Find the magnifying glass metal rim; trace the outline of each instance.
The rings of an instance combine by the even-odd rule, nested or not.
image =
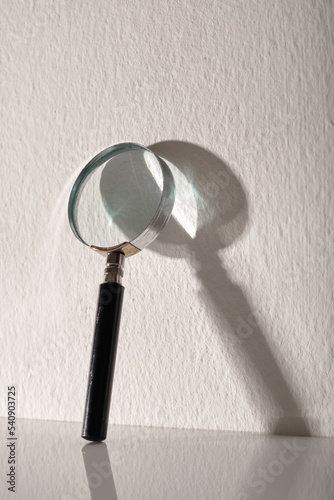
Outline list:
[[[165,162],[148,148],[136,143],[129,142],[116,144],[105,149],[92,158],[79,174],[72,188],[69,199],[68,210],[68,217],[70,226],[74,234],[82,243],[105,256],[113,252],[121,252],[127,257],[137,253],[154,241],[169,220],[173,208],[174,200],[174,181],[173,176],[169,168]],[[132,150],[143,150],[148,152],[154,156],[159,163],[162,173],[163,182],[160,202],[156,211],[153,215],[151,220],[143,231],[133,239],[114,246],[106,247],[95,246],[86,242],[82,238],[75,222],[75,216],[76,204],[80,191],[88,180],[89,176],[100,166],[115,155]],[[115,182],[117,182],[117,174],[115,174]]]

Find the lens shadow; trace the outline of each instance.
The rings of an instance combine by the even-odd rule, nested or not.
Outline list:
[[[220,327],[220,338],[225,352],[228,341],[232,346],[234,360],[250,403],[255,406],[263,420],[269,421],[270,429],[273,434],[310,436],[309,424],[303,416],[299,405],[288,382],[281,371],[274,354],[267,340],[270,332],[264,332],[261,326],[261,317],[252,305],[251,300],[239,285],[235,284],[222,264],[220,251],[246,235],[248,228],[249,212],[246,192],[241,182],[225,162],[210,152],[194,144],[177,141],[165,141],[149,146],[152,151],[177,168],[190,185],[196,203],[191,214],[184,212],[177,216],[173,210],[172,218],[156,240],[150,245],[150,250],[169,257],[186,259],[195,270],[197,277],[202,283],[205,295]],[[183,201],[183,187],[178,189],[176,181],[176,201],[179,200],[180,206],[187,206],[192,199],[188,194]],[[196,219],[196,228],[189,227],[188,221]]]

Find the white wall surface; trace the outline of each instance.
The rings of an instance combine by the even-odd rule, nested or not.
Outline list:
[[[127,261],[124,283],[126,288],[110,419],[111,423],[228,430],[334,435],[333,360],[333,123],[333,5],[329,0],[165,1],[159,0],[86,2],[3,0],[0,36],[2,60],[1,120],[1,329],[1,416],[5,416],[6,385],[18,385],[18,415],[27,418],[80,421],[83,413],[98,286],[103,276],[104,259],[81,244],[72,235],[67,222],[67,201],[74,178],[92,156],[113,143],[128,141],[149,145],[181,170],[193,185],[197,203],[197,232],[193,239],[173,221],[153,246]]]

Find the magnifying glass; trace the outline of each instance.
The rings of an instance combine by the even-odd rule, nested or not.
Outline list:
[[[174,181],[170,169],[163,160],[146,147],[133,143],[123,143],[109,147],[94,157],[86,166],[75,181],[69,198],[68,215],[71,228],[76,237],[84,244],[106,257],[104,281],[100,286],[84,416],[82,438],[92,441],[101,441],[106,438],[109,415],[110,403],[124,290],[122,283],[125,258],[134,255],[150,244],[159,234],[170,218],[174,202]]]

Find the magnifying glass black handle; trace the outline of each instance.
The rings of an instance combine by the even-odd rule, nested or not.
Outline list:
[[[95,329],[90,366],[82,435],[83,438],[92,441],[101,441],[106,438],[108,422],[113,379],[115,364],[123,298],[124,288],[120,283],[102,283],[100,286]]]

